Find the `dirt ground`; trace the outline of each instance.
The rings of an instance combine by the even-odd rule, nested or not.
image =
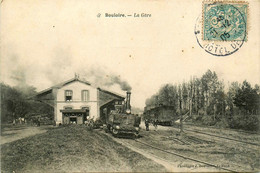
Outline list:
[[[155,150],[136,142],[135,141],[131,139],[113,138],[115,141],[123,145],[136,152],[141,154],[147,158],[148,158],[159,164],[164,166],[166,168],[167,172],[220,172],[221,170],[217,168],[202,164],[192,161],[184,159],[180,157],[171,155],[161,151]]]
[[[158,126],[157,132],[153,126],[150,127],[150,131],[142,131],[141,135],[144,137],[139,140],[147,143],[165,150],[170,151],[203,161],[211,163],[220,167],[225,168],[236,171],[241,171],[245,172],[258,171],[260,170],[260,134],[246,134],[243,132],[239,132],[231,130],[215,129],[213,130],[209,128],[199,127],[190,127],[184,125],[184,132],[181,136],[178,129],[172,127],[162,126]],[[185,131],[185,129],[195,129],[206,133],[213,134],[230,138],[238,140],[236,141],[230,140],[207,135],[189,131]],[[243,140],[244,141],[253,143],[258,145],[252,145],[239,142]],[[164,155],[161,154],[161,157],[166,160],[170,159],[166,154]],[[188,163],[183,165],[187,167],[189,166],[196,167],[193,162],[192,164]],[[155,150],[148,147],[143,147],[143,149],[147,150],[147,152]],[[140,127],[144,128],[143,123]],[[138,144],[133,143],[134,146]],[[219,171],[225,171],[220,169]]]
[[[163,166],[144,156],[116,142],[108,136],[101,133],[100,130],[95,130],[91,131],[87,130],[85,126],[75,125],[65,126],[49,129],[47,132],[28,137],[1,145],[1,172],[60,172],[116,172],[120,171],[127,172],[142,172],[146,171],[151,172],[165,172],[166,170]]]
[[[1,133],[1,169],[10,172],[14,171],[23,172],[90,172],[96,171],[103,172],[105,171],[114,172],[122,171],[127,172],[213,172],[227,172],[224,168],[235,171],[252,172],[260,171],[260,145],[251,145],[229,140],[205,135],[193,132],[185,131],[185,129],[196,130],[259,144],[260,134],[247,134],[229,130],[213,129],[202,127],[194,127],[184,126],[185,133],[179,135],[179,130],[173,127],[165,126],[159,126],[156,130],[154,126],[150,126],[150,131],[145,131],[145,127],[142,122],[141,127],[140,136],[137,140],[165,150],[169,152],[174,152],[192,158],[217,165],[217,167],[210,166],[199,162],[188,160],[184,158],[149,147],[129,138],[115,138],[110,133],[106,133],[101,129],[96,129],[92,131],[87,130],[84,126],[63,126],[59,127],[45,126],[38,127],[16,126],[12,126],[4,127]]]
[[[8,124],[10,125],[2,125],[5,126],[1,128],[1,138],[0,143],[1,145],[7,143],[15,141],[21,139],[38,134],[44,133],[47,132],[48,129],[53,128],[53,126],[42,126],[38,127],[34,126],[20,125],[15,125],[15,126]]]

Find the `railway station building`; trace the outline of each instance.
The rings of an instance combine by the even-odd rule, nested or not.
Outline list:
[[[77,74],[74,78],[56,85],[42,91],[33,96],[33,99],[47,104],[53,107],[54,115],[54,121],[58,124],[81,124],[85,123],[87,119],[89,119],[105,121],[107,115],[114,106],[116,104],[120,104],[124,102],[125,97],[119,94],[97,87],[92,86],[91,83],[79,78]]]

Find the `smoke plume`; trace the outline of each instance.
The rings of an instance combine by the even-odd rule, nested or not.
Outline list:
[[[73,73],[71,74],[72,76],[74,72],[72,68],[72,55],[69,49],[70,48],[56,47],[53,50],[53,52],[51,60],[49,61],[48,68],[45,68],[45,75],[50,82],[51,80],[52,85],[54,85],[58,83],[63,81],[66,76],[70,74],[68,73]]]
[[[16,53],[12,52],[10,53],[8,53],[7,56],[5,64],[6,69],[5,69],[7,73],[11,83],[16,86],[22,86],[26,85],[26,76],[28,72],[28,68],[26,68],[26,66],[20,64],[19,61],[19,57]]]
[[[106,68],[107,67],[92,64],[88,64],[84,62],[80,64],[74,63],[78,61],[74,57],[69,47],[62,47],[58,46],[58,47],[53,48],[49,58],[41,63],[37,62],[31,63],[24,63],[24,61],[19,54],[14,53],[14,48],[11,47],[7,50],[13,50],[6,53],[5,64],[5,70],[8,75],[7,79],[8,83],[12,82],[13,86],[16,86],[22,87],[27,86],[27,82],[30,85],[35,85],[35,87],[39,87],[41,90],[45,88],[44,84],[47,86],[52,86],[69,79],[73,77],[74,73],[78,73],[82,79],[90,82],[93,86],[98,87],[115,87],[119,86],[124,91],[131,91],[131,87],[128,82],[119,75],[111,72],[111,70]]]
[[[122,90],[125,91],[131,91],[132,87],[130,85],[127,81],[122,79],[120,75],[117,75],[110,73],[105,72],[103,69],[99,68],[92,68],[88,71],[85,70],[80,73],[82,76],[80,77],[82,77],[88,81],[89,81],[95,85],[97,87],[105,86],[110,87],[114,85],[119,85]]]

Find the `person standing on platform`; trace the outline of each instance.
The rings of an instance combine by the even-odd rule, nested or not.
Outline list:
[[[149,131],[149,123],[148,119],[145,119],[146,132],[147,131]]]

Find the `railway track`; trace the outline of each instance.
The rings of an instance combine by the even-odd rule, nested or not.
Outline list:
[[[191,130],[186,128],[186,129],[183,130],[186,131],[187,131],[201,134],[210,136],[224,139],[238,142],[242,143],[247,144],[258,146],[260,146],[260,144],[250,142],[238,140],[238,139],[231,138],[223,136],[221,136],[213,134],[203,132],[196,130]],[[173,128],[178,129],[177,127],[173,127]]]
[[[224,128],[212,127],[210,125],[210,127],[203,125],[202,127],[200,124],[201,127],[206,129],[209,128],[219,130],[227,130],[236,132],[241,133],[249,134],[260,135],[260,132],[256,132],[241,130],[232,129],[228,128]],[[186,123],[188,124],[185,123],[185,126],[198,127],[198,125],[189,123],[190,124]]]
[[[260,146],[259,144],[245,141],[237,140],[239,139],[230,138],[222,136],[211,134],[195,130],[191,130],[187,129],[186,131],[189,131],[202,134],[206,135],[220,138],[234,141],[247,144],[253,145]]]
[[[196,159],[190,157],[177,153],[170,151],[165,150],[158,147],[156,147],[141,141],[137,139],[135,139],[136,142],[141,143],[141,144],[157,150],[173,155],[180,157],[184,159],[192,161],[203,164],[213,167],[217,168],[218,169],[224,170],[230,172],[239,172],[239,171],[223,167],[218,166],[220,165],[216,165],[212,163],[211,163]]]
[[[206,165],[210,167],[225,171],[232,172],[241,172],[241,169],[244,169],[239,165],[229,165],[233,167],[224,167],[217,164],[212,163],[191,157],[186,155],[180,154],[176,152],[163,149],[159,147],[149,144],[138,139],[134,139],[133,141],[157,151],[171,155],[176,156],[183,159],[195,162],[201,164]],[[135,143],[128,142],[118,138],[115,138],[106,133],[102,133],[113,138],[115,141],[120,143],[127,147],[131,146],[130,149],[134,149],[131,147],[133,147],[139,151],[139,153],[144,155],[145,157],[150,158],[146,156],[149,155],[160,160],[164,164],[162,165],[166,165],[169,167],[173,162],[169,161],[161,156],[145,151],[145,148],[143,147],[136,147],[139,145],[132,145]],[[158,163],[160,163],[159,161]]]

